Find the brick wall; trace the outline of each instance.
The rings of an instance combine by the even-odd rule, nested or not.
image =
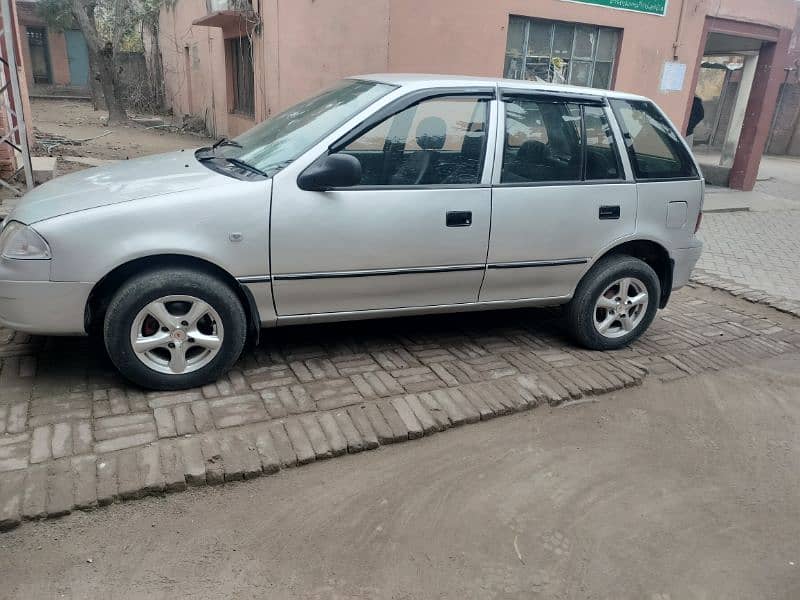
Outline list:
[[[780,99],[767,151],[768,153],[782,155],[787,154],[800,156],[800,83],[788,83],[782,85]]]
[[[770,154],[800,156],[800,13],[798,15],[785,63],[784,82],[781,88],[778,105],[766,152]]]

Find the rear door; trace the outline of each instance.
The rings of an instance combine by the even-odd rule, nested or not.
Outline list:
[[[626,172],[615,139],[609,109],[602,99],[589,96],[505,91],[499,111],[503,130],[493,181],[492,224],[486,277],[480,295],[481,302],[537,298],[559,298],[571,294],[591,259],[617,239],[634,233],[636,225],[637,197],[636,185]]]

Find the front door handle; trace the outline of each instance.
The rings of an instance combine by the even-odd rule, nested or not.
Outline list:
[[[620,206],[616,205],[612,206],[600,206],[599,211],[599,220],[615,220],[620,219]]]
[[[448,211],[446,214],[446,227],[467,227],[472,225],[472,211]]]

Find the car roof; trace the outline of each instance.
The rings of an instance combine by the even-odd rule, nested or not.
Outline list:
[[[355,79],[373,81],[413,89],[422,89],[442,87],[472,87],[479,86],[494,87],[498,86],[509,89],[513,89],[563,93],[570,93],[610,98],[647,99],[643,96],[616,91],[595,88],[539,82],[497,78],[431,74],[395,73],[378,73],[351,77]]]

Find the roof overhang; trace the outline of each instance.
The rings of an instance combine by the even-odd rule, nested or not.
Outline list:
[[[240,27],[244,29],[248,29],[254,26],[258,21],[258,17],[255,12],[251,11],[231,10],[223,10],[209,13],[201,17],[194,20],[192,24],[197,26],[216,27],[226,29],[236,27]]]

